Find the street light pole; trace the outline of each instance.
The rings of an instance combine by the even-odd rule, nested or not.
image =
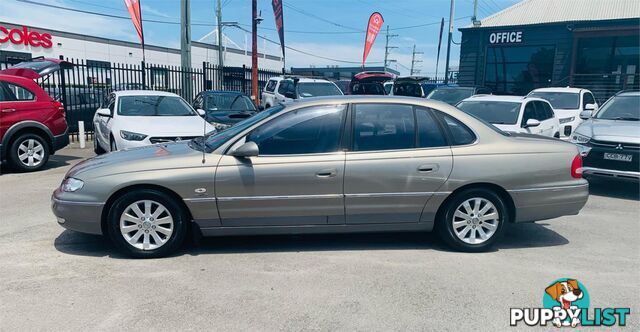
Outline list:
[[[444,83],[448,85],[449,77],[449,70],[450,52],[452,36],[454,24],[453,20],[454,16],[454,0],[451,0],[450,8],[449,29],[447,47],[447,51],[445,69],[445,79]]]
[[[223,58],[222,23],[222,17],[221,0],[217,0],[217,22],[218,56],[218,63],[219,69],[218,73],[219,89],[224,90],[224,62]]]
[[[191,67],[191,40],[190,17],[190,0],[181,0],[181,64],[183,72],[182,75],[182,79],[183,97],[189,101],[192,99],[191,77],[190,76],[189,71]]]

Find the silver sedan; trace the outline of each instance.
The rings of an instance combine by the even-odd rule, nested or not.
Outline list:
[[[70,170],[52,197],[52,208],[60,226],[80,232],[107,235],[119,249],[134,257],[160,257],[175,251],[193,227],[206,236],[262,234],[399,231],[437,231],[448,244],[459,251],[484,251],[495,243],[509,223],[529,222],[577,214],[588,199],[588,184],[581,176],[581,158],[576,145],[537,136],[507,134],[447,104],[423,99],[399,97],[347,96],[303,100],[275,106],[222,131],[184,142],[162,144],[110,153],[81,162]]]

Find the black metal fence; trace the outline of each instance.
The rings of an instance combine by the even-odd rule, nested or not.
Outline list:
[[[614,94],[622,90],[636,90],[640,89],[640,81],[638,75],[634,74],[623,74],[614,73],[610,74],[576,74],[570,77],[569,81],[569,85],[582,88],[588,89],[592,91],[597,101],[601,104]]]
[[[238,67],[225,67],[221,70],[220,66],[204,62],[197,68],[186,68],[178,66],[171,66],[146,63],[134,64],[124,64],[99,61],[72,59],[66,60],[74,64],[73,68],[54,73],[37,81],[49,95],[64,103],[70,134],[78,134],[78,121],[84,121],[85,132],[93,132],[93,116],[95,112],[101,105],[105,97],[112,91],[145,89],[171,92],[179,95],[189,102],[200,92],[204,90],[215,90],[240,91],[249,95],[252,89],[251,68],[246,66]],[[281,75],[281,71],[258,69],[258,88],[260,92],[270,77]],[[13,64],[0,62],[0,70],[11,66]]]

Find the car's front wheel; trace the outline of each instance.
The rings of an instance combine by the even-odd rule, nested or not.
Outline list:
[[[100,145],[98,141],[97,134],[98,133],[94,134],[93,147],[94,145],[94,152],[98,155],[104,154],[106,152]]]
[[[445,242],[455,249],[468,252],[476,252],[485,251],[491,247],[503,233],[508,218],[508,211],[506,205],[501,197],[493,191],[480,188],[472,188],[461,192],[448,201],[444,211],[441,215],[437,226],[439,234]]]
[[[131,191],[118,198],[110,208],[108,216],[108,235],[116,247],[128,255],[141,258],[153,258],[166,256],[176,251],[182,244],[186,235],[187,222],[188,218],[183,208],[170,196],[161,191],[149,189]]]
[[[45,140],[39,135],[31,133],[27,133],[19,136],[11,144],[9,152],[9,160],[12,167],[17,171],[24,172],[36,171],[42,169],[48,161],[50,153],[49,146]]]

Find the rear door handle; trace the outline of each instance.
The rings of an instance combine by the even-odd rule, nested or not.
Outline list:
[[[440,167],[436,164],[424,164],[426,165],[421,165],[418,167],[418,171],[421,173],[427,173],[437,171],[439,168]]]
[[[335,169],[325,169],[318,171],[316,174],[317,177],[325,178],[328,177],[333,177],[337,175],[337,170]]]
[[[14,112],[17,110],[15,109],[2,109],[2,111],[0,112],[5,113],[9,113]]]

